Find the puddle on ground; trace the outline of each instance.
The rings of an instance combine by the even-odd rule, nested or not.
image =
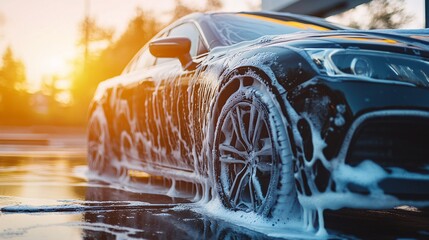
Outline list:
[[[24,157],[9,156],[0,158],[0,209],[0,238],[27,239],[58,239],[61,235],[61,239],[136,239],[140,238],[157,239],[211,239],[226,238],[233,236],[241,238],[264,239],[269,239],[266,235],[211,218],[190,210],[196,205],[188,199],[170,197],[164,194],[170,190],[164,187],[132,183],[124,187],[119,184],[108,184],[97,180],[88,182],[86,162],[84,158],[71,157],[67,158],[51,157]]]

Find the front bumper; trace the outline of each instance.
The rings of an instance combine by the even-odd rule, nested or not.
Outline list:
[[[340,164],[338,168],[334,170],[333,175],[337,185],[342,187],[341,191],[348,191],[365,195],[383,194],[393,196],[399,200],[420,201],[429,201],[429,112],[418,110],[384,110],[365,114],[354,121],[349,130],[339,154]],[[347,169],[349,175],[356,174],[354,179],[344,175],[343,170]]]

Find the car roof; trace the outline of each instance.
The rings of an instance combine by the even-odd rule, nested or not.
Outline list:
[[[240,13],[251,14],[259,16],[269,17],[274,19],[283,20],[298,20],[304,22],[318,25],[323,26],[329,28],[333,30],[340,30],[351,29],[351,28],[330,22],[322,18],[312,16],[282,12],[283,13],[278,12],[266,11],[259,11],[255,12],[238,12]]]
[[[208,16],[216,15],[233,14],[248,14],[260,16],[267,17],[280,20],[297,20],[323,26],[337,30],[351,29],[351,28],[337,24],[332,23],[322,18],[312,16],[297,14],[283,12],[263,11],[242,11],[238,12],[207,12],[203,13],[199,12],[190,14],[183,17],[179,20],[188,20],[190,19],[198,21],[201,18]]]
[[[286,13],[282,13],[266,11],[244,11],[240,12],[219,12],[193,13],[185,16],[175,22],[168,27],[173,27],[181,24],[185,22],[192,22],[196,23],[201,32],[210,48],[211,49],[218,46],[223,46],[228,45],[223,42],[221,38],[211,23],[214,21],[213,16],[220,17],[224,16],[239,15],[253,15],[261,17],[271,18],[276,20],[287,21],[297,21],[327,28],[333,30],[343,30],[347,28],[329,22],[324,19],[320,18],[302,15],[298,14]]]

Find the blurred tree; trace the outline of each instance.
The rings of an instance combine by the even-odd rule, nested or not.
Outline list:
[[[191,13],[199,11],[198,10],[198,9],[190,7],[185,4],[184,4],[182,0],[175,0],[175,8],[172,10],[171,15],[172,15],[171,22],[172,22],[178,19]]]
[[[221,0],[207,0],[206,7],[205,6],[205,11],[213,11],[220,10],[223,6],[223,4]]]
[[[114,34],[114,28],[103,27],[99,25],[94,18],[87,17],[86,16],[79,26],[79,32],[81,33],[81,37],[78,42],[78,46],[84,47],[84,56],[86,61],[89,56],[91,51],[94,47],[97,49],[104,47],[112,43],[113,38]]]
[[[100,55],[101,51],[113,43],[114,29],[108,27],[100,26],[95,19],[87,17],[82,20],[78,27],[80,35],[77,45],[82,51],[83,58],[78,58],[73,61],[73,70],[71,74],[73,81],[71,88],[71,93],[76,104],[73,109],[68,112],[73,112],[74,122],[82,124],[84,122],[86,109],[82,106],[87,106],[96,84],[92,80],[94,75],[92,70]],[[49,95],[50,103],[53,103],[54,95]]]
[[[364,29],[394,29],[399,28],[410,21],[411,17],[405,10],[404,5],[405,7],[404,0],[374,0],[357,8],[361,9],[353,9],[341,15],[340,18],[346,19],[354,15],[359,17],[352,17],[348,25],[353,28]],[[358,11],[364,12],[367,17],[368,15],[368,21],[362,20],[362,15],[357,12]]]
[[[91,43],[102,41],[107,41],[111,43],[113,39],[114,33],[115,32],[113,28],[99,26],[95,19],[93,18],[87,17],[80,23],[79,30],[82,34],[81,39],[80,39],[78,44],[80,45],[84,45],[87,40],[90,44]],[[85,36],[88,35],[88,37]]]
[[[79,71],[74,72],[81,75],[77,78],[81,81],[74,81],[80,87],[87,81],[88,75],[87,66],[90,62],[95,60],[101,50],[112,44],[114,33],[114,29],[107,27],[100,26],[95,19],[87,17],[79,24],[80,40],[79,38],[77,45],[82,49],[83,55],[83,61],[75,61],[76,67]]]
[[[12,50],[9,46],[4,53],[2,57],[2,62],[3,62],[2,66],[0,70],[0,86],[10,89],[20,90],[24,89],[26,80],[25,67],[22,61],[18,59],[16,59]]]
[[[99,26],[95,20],[91,19],[85,19],[79,26],[81,37],[78,44],[85,53],[85,46],[91,46],[95,45],[100,46],[100,42],[108,43],[107,46],[99,48],[92,47],[88,47],[86,61],[81,58],[75,60],[74,64],[72,93],[74,106],[68,110],[82,125],[86,120],[86,114],[88,105],[99,82],[110,78],[120,74],[128,63],[141,47],[145,44],[157,33],[161,30],[162,26],[153,15],[137,7],[135,16],[129,21],[127,29],[115,40],[113,37],[114,30]],[[198,11],[212,11],[220,9],[223,5],[221,0],[207,0],[204,7],[196,8],[184,4],[182,0],[176,0],[176,7],[171,14],[174,20],[190,13]]]
[[[26,91],[26,80],[25,67],[22,61],[16,58],[13,53],[12,48],[8,47],[2,57],[2,65],[0,69],[0,116],[3,116],[0,120],[3,123],[20,123],[25,121],[29,113],[29,97]]]
[[[98,71],[96,78],[97,83],[102,80],[115,76],[121,73],[127,64],[140,48],[150,40],[161,28],[161,24],[149,13],[139,8],[136,9],[136,14],[130,21],[127,28],[121,36],[112,44],[102,51],[98,59],[95,64],[98,66]]]
[[[160,23],[149,13],[137,7],[135,16],[130,20],[126,29],[116,40],[113,37],[113,30],[99,26],[95,21],[85,22],[82,24],[89,24],[88,30],[95,33],[88,33],[84,31],[86,27],[80,24],[81,35],[79,46],[85,50],[85,38],[88,38],[88,45],[97,45],[98,47],[90,47],[87,53],[86,61],[81,58],[75,60],[74,64],[72,93],[74,105],[69,111],[75,111],[74,115],[82,125],[85,122],[87,109],[88,105],[99,82],[120,74],[126,65],[142,46],[154,36],[161,28]],[[99,43],[109,43],[103,46]]]

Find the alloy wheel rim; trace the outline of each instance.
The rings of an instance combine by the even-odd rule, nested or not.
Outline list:
[[[225,116],[224,121],[221,127],[221,138],[219,144],[220,183],[226,198],[233,209],[258,212],[262,211],[273,181],[273,168],[275,164],[274,151],[272,138],[267,121],[267,113],[261,107],[249,102],[240,102]]]
[[[104,132],[101,124],[98,120],[94,120],[90,126],[89,132],[88,151],[89,151],[90,163],[92,165],[93,169],[95,169],[100,166],[101,163],[105,153],[105,132]]]

